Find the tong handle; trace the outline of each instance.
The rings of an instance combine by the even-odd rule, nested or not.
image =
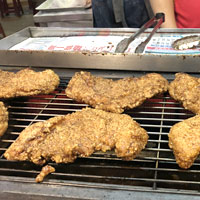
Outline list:
[[[152,31],[145,41],[143,42],[139,45],[138,46],[135,51],[135,53],[142,53],[147,43],[149,42],[153,35],[165,20],[165,14],[163,13],[156,13],[156,14],[150,21],[152,20],[152,22],[156,23],[156,24]]]
[[[165,20],[165,14],[163,13],[156,13],[155,17],[158,21],[158,19],[163,19],[163,23]]]
[[[154,28],[154,32],[153,33],[154,33],[164,20],[164,13],[157,13],[157,14],[142,26],[141,28],[128,38],[126,38],[122,40],[118,43],[116,48],[115,51],[117,53],[124,53],[125,51],[128,47],[131,42],[139,35],[145,31],[145,30],[153,25],[157,24],[155,23],[160,24]],[[152,36],[154,34],[150,35]],[[159,22],[157,21],[160,20]]]
[[[154,28],[151,33],[145,41],[147,41],[148,42],[151,38],[153,35],[165,20],[165,16],[164,13],[157,13],[155,17],[155,19],[157,23],[155,27]]]
[[[164,13],[156,13],[156,15],[148,21],[136,32],[131,36],[129,38],[129,45],[131,41],[132,42],[136,37],[142,33],[147,29],[155,24],[159,19],[163,19],[163,23],[165,19],[164,18]]]

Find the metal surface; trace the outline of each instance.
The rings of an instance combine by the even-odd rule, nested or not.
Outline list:
[[[34,179],[39,172],[41,167],[28,162],[7,161],[3,156],[4,152],[17,137],[22,130],[33,123],[45,120],[51,117],[70,113],[74,111],[79,110],[87,106],[86,104],[78,103],[65,96],[65,89],[70,78],[76,70],[62,70],[54,69],[61,77],[61,83],[57,89],[52,94],[12,99],[5,102],[8,107],[9,115],[9,127],[6,133],[0,140],[0,197],[10,197],[10,199],[19,199],[23,197],[29,199],[31,194],[31,199],[41,199],[47,197],[51,198],[56,197],[62,199],[131,199],[135,198],[138,199],[199,199],[200,181],[200,161],[198,157],[193,166],[187,170],[180,169],[176,163],[172,152],[168,146],[168,134],[172,125],[194,115],[190,112],[185,110],[166,93],[148,100],[142,105],[137,108],[124,112],[134,118],[142,127],[146,129],[149,135],[148,143],[145,149],[132,161],[123,161],[115,156],[114,152],[101,153],[103,152],[96,152],[88,158],[78,158],[74,163],[68,164],[57,164],[50,162],[50,164],[56,168],[56,172],[46,177],[43,183],[39,184],[34,183]],[[107,78],[121,78],[129,76],[140,76],[146,73],[130,71],[132,72],[92,70],[93,74],[100,75]],[[174,79],[174,74],[170,73],[161,74],[166,77],[170,81]],[[195,76],[200,77],[200,74],[191,74]],[[7,67],[8,71],[15,69]]]
[[[91,4],[87,5],[86,0],[55,0],[46,0],[46,1],[37,7],[36,10],[41,11],[69,11],[74,10],[85,10],[87,8],[91,7]]]
[[[10,51],[9,49],[14,45],[30,37],[51,37],[49,36],[61,37],[87,35],[116,35],[129,36],[138,29],[116,29],[72,28],[41,28],[31,27],[23,30],[0,41],[0,65],[11,66],[35,66],[61,68],[75,68],[96,69],[127,70],[150,71],[162,71],[196,72],[200,72],[200,67],[199,63],[200,59],[200,55],[173,55],[139,54],[120,54],[102,53],[76,52],[54,51]],[[199,33],[200,29],[161,29],[155,34],[186,33]],[[150,33],[152,29],[148,29],[146,34]]]
[[[40,11],[36,14],[35,14],[33,18],[35,23],[39,23],[41,27],[93,27],[93,16],[92,12],[91,5],[90,6],[86,6],[86,0],[78,1],[61,0],[57,1],[53,0],[49,0],[47,1],[46,1],[38,7],[36,9]]]
[[[36,14],[35,14],[33,18],[35,23],[44,23],[53,22],[76,21],[93,21],[92,10],[93,9],[89,9],[85,10],[75,11],[56,12],[52,12],[48,13],[40,11]]]

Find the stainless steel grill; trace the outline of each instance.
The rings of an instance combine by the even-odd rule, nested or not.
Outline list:
[[[56,168],[56,172],[46,177],[42,185],[79,186],[83,188],[99,188],[110,189],[120,191],[146,191],[164,193],[185,194],[199,195],[200,187],[200,161],[198,158],[191,168],[187,170],[180,169],[176,163],[172,152],[168,146],[168,134],[172,125],[183,120],[193,116],[192,113],[182,108],[180,104],[176,102],[170,97],[168,92],[148,100],[140,107],[124,112],[134,118],[144,128],[148,131],[149,137],[148,143],[145,149],[132,161],[124,161],[116,157],[113,151],[108,153],[96,152],[88,158],[78,158],[74,163],[68,164],[63,164],[49,163]],[[88,105],[76,102],[65,96],[65,89],[71,77],[62,77],[60,85],[54,93],[47,95],[40,95],[32,97],[27,97],[12,99],[5,102],[7,104],[9,113],[9,127],[6,133],[0,140],[0,181],[7,181],[10,183],[25,183],[34,184],[34,179],[42,168],[29,162],[8,161],[2,156],[11,143],[14,142],[22,130],[33,123],[45,120],[58,115],[64,115],[82,109]],[[172,77],[167,76],[170,82]]]

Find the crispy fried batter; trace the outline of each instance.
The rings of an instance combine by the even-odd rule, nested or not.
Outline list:
[[[182,103],[184,108],[189,110],[196,114],[200,114],[200,78],[193,77],[187,74],[183,73],[177,73],[175,78],[174,81],[171,82],[169,86],[169,92],[172,97],[176,100],[181,102]]]
[[[174,150],[173,151],[176,159],[176,161],[180,167],[186,169],[192,166],[193,163],[195,159],[196,159],[200,152],[200,116],[198,115],[178,123],[173,126],[172,127],[169,134],[169,147]]]
[[[105,79],[100,77],[96,77],[92,75],[88,72],[78,72],[70,81],[66,90],[66,95],[69,97],[74,99],[78,101],[84,102],[96,108],[96,109],[100,109],[117,113],[121,113],[127,108],[133,108],[140,105],[147,99],[152,97],[157,94],[167,91],[168,86],[168,82],[165,78],[158,74],[154,73],[148,74],[139,78],[134,78],[130,77],[114,81],[110,79]]]
[[[59,77],[51,70],[46,70],[42,72],[36,72],[30,69],[25,69],[16,73],[4,71],[0,70],[0,98],[8,98],[22,96],[28,96],[40,94],[47,94],[55,90],[59,83]]]
[[[51,166],[47,165],[43,167],[39,175],[38,174],[35,180],[35,181],[39,183],[40,182],[42,182],[47,175],[51,173],[55,172],[55,168]]]
[[[25,129],[18,138],[9,148],[4,155],[8,160],[28,160],[38,164],[43,164],[49,160],[55,161],[57,163],[65,163],[72,162],[78,157],[76,156],[85,157],[89,156],[95,151],[101,150],[104,152],[115,148],[116,156],[129,160],[133,159],[145,146],[148,140],[148,136],[145,130],[139,126],[140,125],[129,116],[124,114],[109,113],[104,111],[87,108],[80,111],[64,116],[58,116],[43,122],[36,123]]]
[[[0,102],[0,136],[2,136],[7,129],[8,125],[8,114],[7,110],[4,105],[3,102]]]

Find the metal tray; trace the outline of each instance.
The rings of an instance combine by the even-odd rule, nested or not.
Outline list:
[[[91,7],[91,5],[87,5],[83,3],[85,2],[84,0],[80,1],[80,0],[79,1],[69,0],[48,0],[46,1],[36,8],[36,10],[41,11],[49,12],[54,11],[68,11],[81,10],[86,9],[90,7]]]
[[[31,50],[10,50],[11,47],[29,38],[44,37],[62,37],[77,36],[88,35],[92,36],[101,35],[105,36],[105,35],[128,36],[138,29],[125,28],[121,29],[109,29],[87,28],[53,28],[29,27],[4,39],[0,40],[0,65],[11,66],[38,66],[52,68],[50,67],[59,68],[70,68],[99,69],[122,70],[152,71],[183,72],[200,72],[200,55],[176,55],[142,54],[133,54],[124,53],[126,54],[104,53],[80,52],[53,51]],[[160,35],[172,33],[180,34],[185,33],[200,33],[200,29],[161,29],[155,34]],[[148,29],[144,34],[148,34],[153,29]]]
[[[92,9],[87,9],[85,10],[80,10],[68,11],[56,12],[58,11],[50,12],[46,12],[40,11],[34,15],[34,22],[37,23],[41,23],[58,22],[66,22],[83,21],[93,21]],[[62,27],[61,25],[60,27]]]

